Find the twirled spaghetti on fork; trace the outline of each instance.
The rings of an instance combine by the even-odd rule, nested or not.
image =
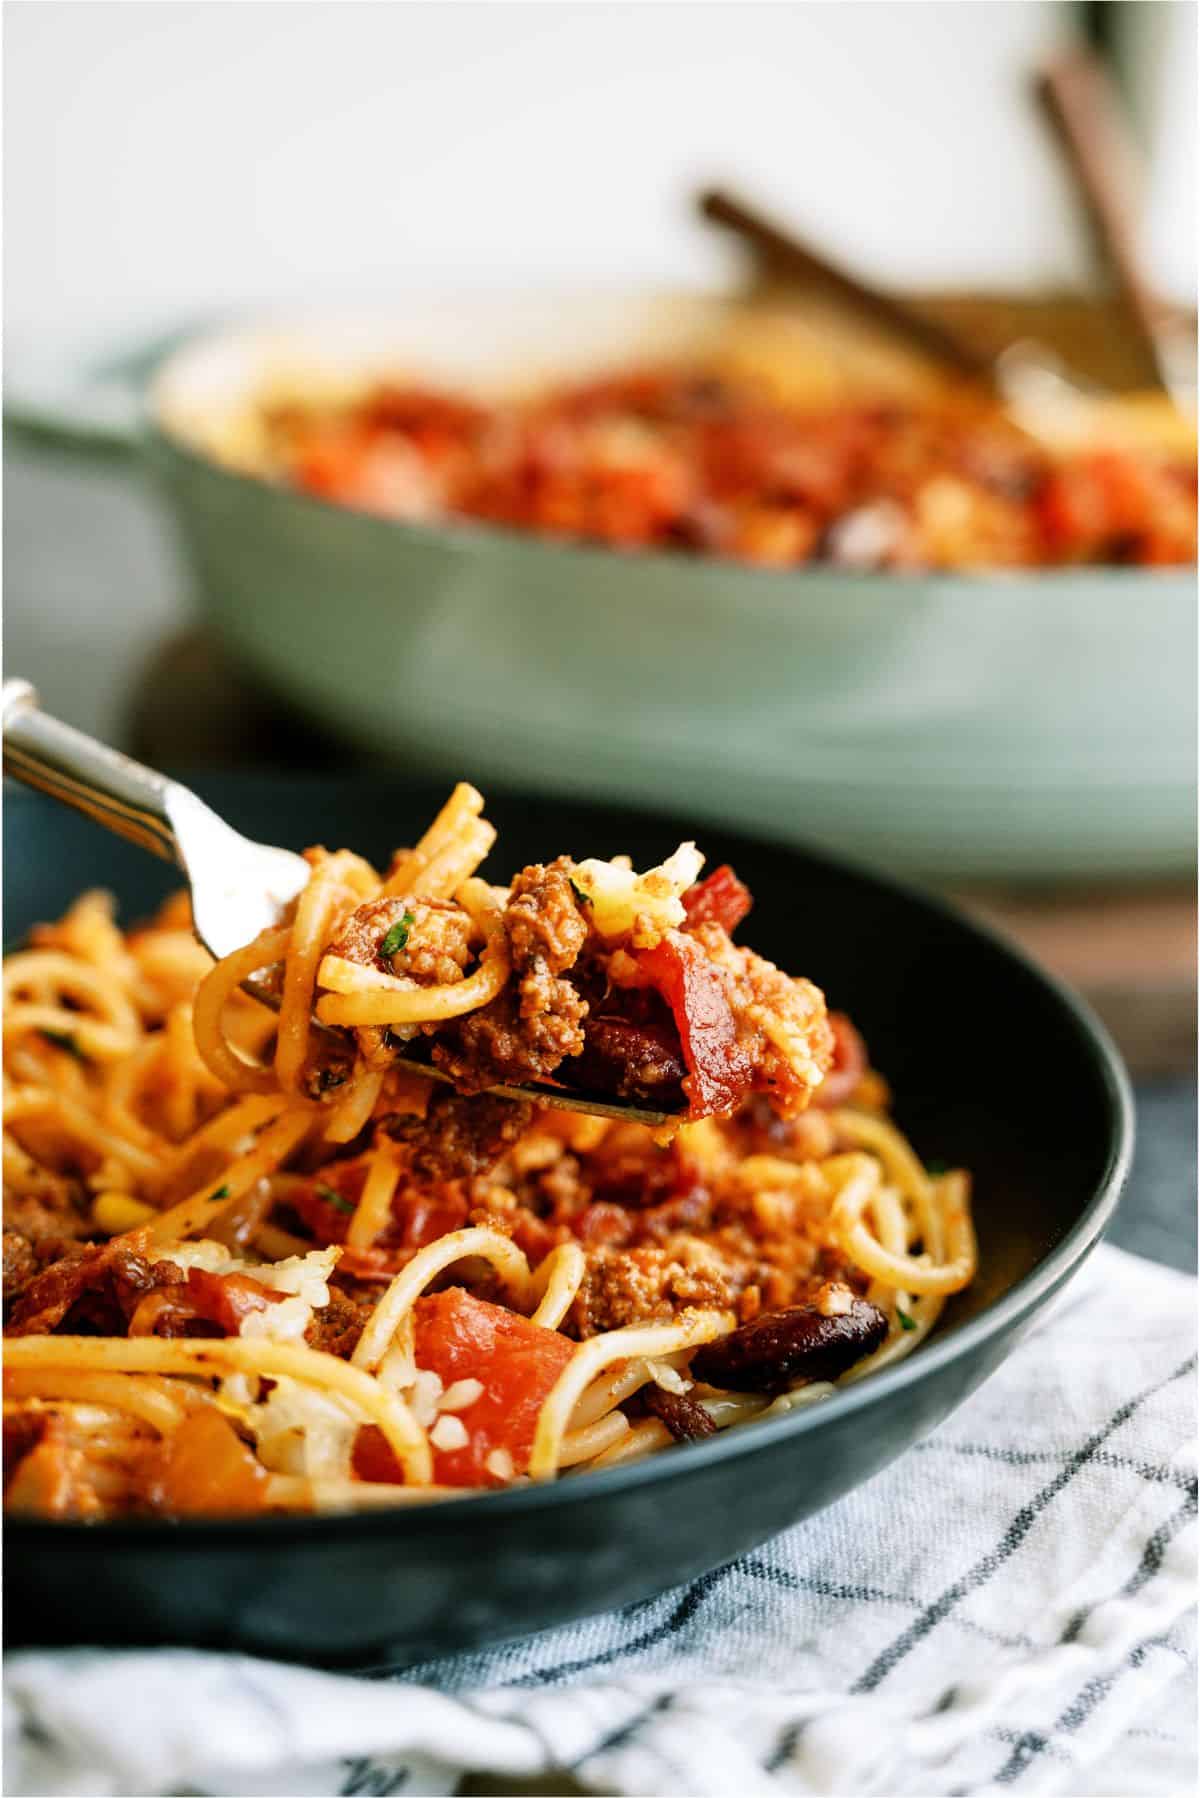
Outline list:
[[[310,881],[283,922],[215,965],[194,941],[185,903],[173,900],[153,923],[123,935],[103,894],[89,893],[5,962],[5,1503],[45,1515],[212,1514],[387,1504],[612,1464],[813,1400],[916,1347],[976,1269],[967,1174],[927,1169],[886,1116],[887,1092],[854,1030],[807,980],[791,978],[731,939],[751,897],[727,866],[699,879],[703,859],[690,843],[641,876],[620,859],[534,864],[500,887],[478,873],[495,839],[474,789],[460,785],[423,837],[381,875],[349,851],[309,850]],[[685,1120],[670,1132],[517,1102],[491,1090],[532,1082],[640,1100]],[[248,976],[267,982],[278,1016],[242,991]],[[423,1053],[446,1085],[397,1065]]]

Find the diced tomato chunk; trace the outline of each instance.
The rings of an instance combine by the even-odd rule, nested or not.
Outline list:
[[[540,1408],[575,1350],[572,1341],[500,1306],[476,1298],[457,1287],[418,1299],[415,1309],[415,1355],[418,1368],[438,1374],[446,1389],[461,1380],[478,1380],[484,1391],[471,1403],[453,1414],[467,1434],[466,1445],[455,1448],[434,1448],[434,1482],[454,1486],[495,1486],[506,1482],[487,1462],[497,1449],[507,1452],[514,1474],[526,1471]],[[359,1432],[354,1455],[355,1471],[361,1478],[398,1480],[403,1477],[381,1437],[369,1428]]]
[[[751,893],[729,864],[722,864],[703,880],[693,885],[682,897],[689,927],[712,922],[718,924],[731,934],[752,908],[753,900]]]
[[[186,1282],[188,1299],[198,1316],[216,1324],[229,1335],[237,1335],[246,1316],[280,1302],[283,1295],[264,1286],[249,1276],[236,1273],[223,1275],[196,1268],[188,1269]]]
[[[675,1019],[689,1072],[682,1085],[689,1098],[689,1116],[693,1119],[724,1112],[744,1098],[751,1076],[749,1057],[738,1039],[735,1019],[720,972],[696,941],[678,932],[670,932],[651,948],[638,951],[636,958],[642,972],[664,997]]]
[[[401,1484],[404,1480],[404,1472],[391,1447],[380,1429],[374,1425],[365,1425],[359,1429],[354,1442],[352,1457],[353,1472],[356,1477],[367,1482],[385,1484]]]

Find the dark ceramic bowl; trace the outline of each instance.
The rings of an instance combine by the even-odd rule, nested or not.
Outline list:
[[[705,830],[710,863],[730,858],[757,896],[747,936],[763,953],[815,978],[857,1020],[894,1089],[899,1118],[924,1155],[973,1168],[982,1271],[948,1311],[933,1340],[908,1359],[810,1409],[620,1468],[510,1492],[362,1516],[237,1521],[82,1524],[16,1521],[7,1526],[6,1615],[8,1642],[186,1643],[337,1662],[410,1660],[520,1634],[644,1597],[732,1558],[862,1483],[932,1429],[993,1370],[1097,1242],[1113,1211],[1129,1165],[1133,1119],[1125,1072],[1102,1030],[1075,1000],[997,939],[921,895],[811,853]],[[6,938],[11,943],[90,884],[114,889],[127,919],[146,912],[174,883],[171,872],[80,818],[22,791],[9,794],[5,813]],[[311,842],[350,845],[377,859],[417,834],[443,795],[426,783],[226,777],[199,783],[206,797],[249,834],[299,848]],[[655,862],[692,830],[681,821],[580,804],[495,795],[487,807],[501,834],[497,865],[507,870],[566,849],[580,855],[630,852],[637,866]]]

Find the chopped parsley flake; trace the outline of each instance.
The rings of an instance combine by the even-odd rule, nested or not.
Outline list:
[[[347,1199],[335,1189],[325,1184],[318,1182],[315,1189],[318,1196],[334,1206],[339,1211],[347,1215],[353,1214],[355,1207],[353,1203]]]
[[[916,1322],[914,1318],[902,1310],[898,1309],[897,1315],[903,1332],[910,1332],[916,1329]]]
[[[389,959],[397,954],[407,943],[410,931],[416,921],[414,913],[406,910],[401,919],[388,930],[381,943],[379,953],[382,958]]]
[[[82,1063],[87,1063],[89,1059],[86,1053],[81,1047],[75,1037],[70,1032],[60,1032],[46,1029],[40,1032],[44,1039],[53,1045],[61,1049]]]
[[[224,1184],[211,1195],[212,1200],[220,1200],[230,1197],[230,1187],[226,1184]]]
[[[578,885],[575,880],[571,877],[570,884],[578,902],[580,905],[590,907],[593,903],[591,895]]]

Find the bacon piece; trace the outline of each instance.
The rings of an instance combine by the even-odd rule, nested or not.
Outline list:
[[[562,1067],[558,1077],[565,1085],[663,1105],[667,1109],[676,1109],[687,1068],[681,1054],[678,1030],[665,1010],[661,1021],[600,1016],[588,1017],[583,1053]],[[660,1003],[657,995],[648,992],[638,996]]]
[[[130,1337],[155,1335],[169,1337],[239,1334],[244,1317],[280,1301],[285,1296],[240,1273],[219,1274],[200,1269],[189,1269],[185,1278],[150,1292],[139,1302],[130,1319],[128,1329]]]
[[[722,864],[703,880],[695,884],[684,893],[682,901],[687,915],[688,926],[711,922],[718,924],[730,935],[753,907],[752,894],[729,864]]]
[[[739,1042],[736,1023],[722,976],[699,943],[677,932],[670,932],[651,948],[637,951],[636,959],[642,972],[664,997],[675,1019],[689,1073],[683,1084],[689,1100],[689,1117],[695,1119],[726,1111],[744,1097],[753,1072],[747,1053]]]
[[[281,1301],[284,1295],[264,1286],[249,1276],[241,1273],[220,1274],[193,1268],[188,1270],[186,1283],[188,1299],[194,1307],[197,1316],[217,1324],[229,1335],[238,1335],[245,1317]]]

